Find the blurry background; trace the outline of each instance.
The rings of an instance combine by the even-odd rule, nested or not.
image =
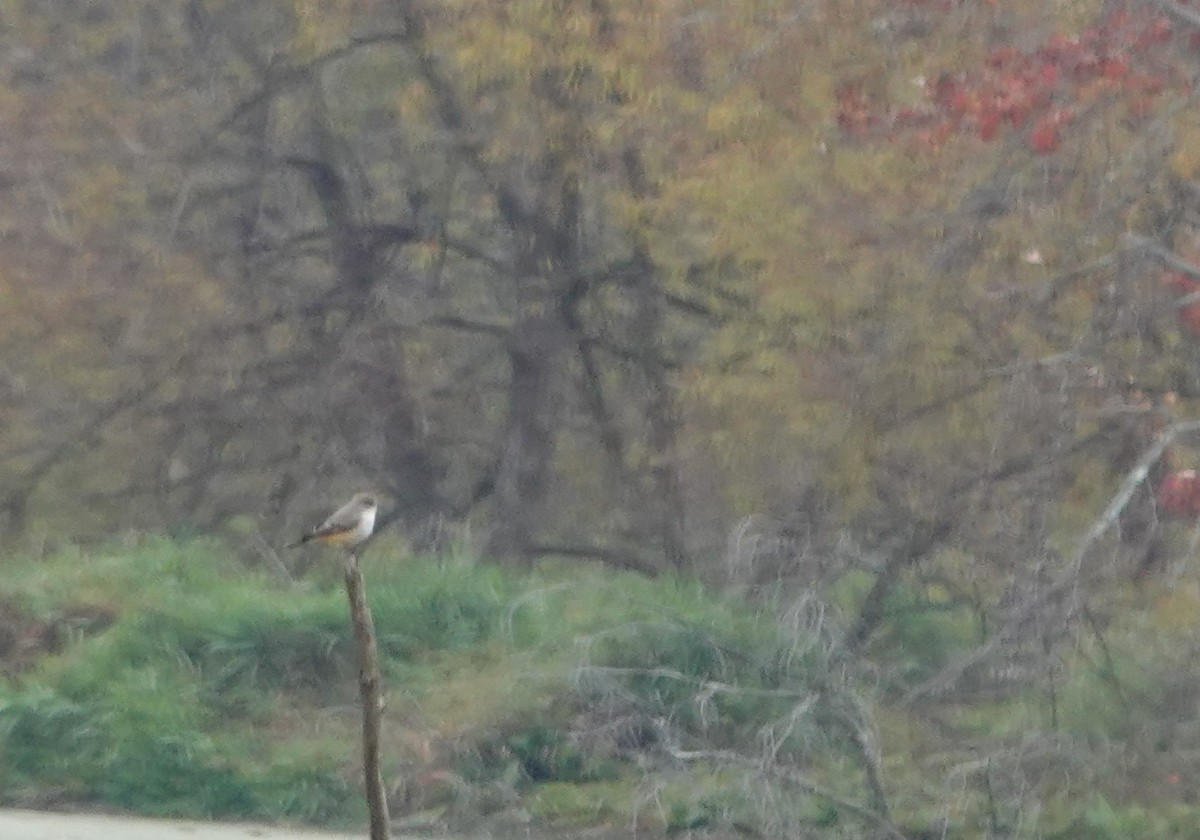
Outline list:
[[[821,801],[786,825],[814,831],[852,813],[848,837],[896,812],[941,837],[948,813],[972,835],[1136,836],[1143,804],[1176,803],[1187,827],[1200,761],[1194,666],[1200,649],[1200,580],[1192,566],[1200,501],[1195,441],[1183,433],[1158,453],[1160,434],[1197,416],[1200,377],[1200,111],[1195,100],[1200,7],[1165,1],[903,0],[701,3],[690,0],[2,0],[0,10],[0,525],[6,549],[5,667],[18,673],[49,652],[38,682],[12,682],[0,707],[9,764],[25,781],[170,812],[345,815],[353,791],[340,737],[325,745],[332,805],[296,808],[304,754],[253,803],[210,731],[241,744],[210,711],[229,703],[272,743],[319,729],[343,679],[343,603],[302,586],[266,600],[250,565],[311,562],[272,553],[360,488],[382,494],[391,531],[419,552],[482,556],[499,566],[377,564],[388,660],[416,697],[446,671],[459,675],[412,760],[504,791],[555,780],[626,784],[627,800],[677,829],[739,813],[723,799],[734,767],[760,806],[777,786]],[[201,756],[201,781],[181,792],[146,789],[142,771],[113,789],[114,768],[174,754],[153,737],[118,763],[134,733],[185,731],[201,732],[178,759]],[[675,814],[641,786],[651,764],[669,774],[686,761],[711,761],[710,799]],[[524,659],[479,675],[504,646],[562,667],[553,690],[529,686]],[[148,670],[155,655],[179,688],[141,718]],[[57,772],[44,762],[92,736],[95,761]],[[91,556],[76,549],[133,533],[172,537]],[[472,703],[504,692],[536,693],[502,712]],[[163,805],[212,783],[221,804]],[[240,558],[186,537],[231,534]],[[54,665],[62,650],[76,651],[84,677]],[[708,603],[693,581],[740,600]],[[420,658],[470,649],[451,665]],[[1103,512],[1129,475],[1127,502]]]
[[[515,560],[557,552],[650,571],[673,567],[757,579],[893,564],[899,569],[948,549],[969,555],[978,574],[1051,563],[1057,537],[1090,516],[1150,438],[1163,393],[1198,397],[1193,335],[1176,323],[1161,265],[1130,232],[1187,256],[1194,237],[1197,119],[1190,105],[1193,27],[1138,4],[752,3],[727,10],[685,3],[124,1],[59,4],[29,0],[4,6],[0,235],[0,465],[3,532],[18,542],[98,537],[132,529],[205,532],[245,513],[271,544],[361,486],[384,492],[404,534],[419,544],[465,522],[486,554]],[[1155,527],[1144,521],[1128,533],[1144,556]]]

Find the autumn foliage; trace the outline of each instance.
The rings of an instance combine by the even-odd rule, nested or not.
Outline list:
[[[1193,295],[1200,292],[1200,281],[1193,277],[1180,271],[1168,271],[1163,276],[1163,285],[1173,293],[1181,298]],[[1200,299],[1182,304],[1177,307],[1177,319],[1182,329],[1192,338],[1200,338]]]
[[[1185,469],[1173,471],[1164,476],[1157,489],[1156,499],[1163,512],[1169,515],[1183,517],[1192,517],[1200,515],[1200,473],[1193,469]]]
[[[1089,710],[1071,718],[1063,669],[1096,664],[1113,716],[1179,692],[1136,693],[1144,675],[1117,686],[1138,603],[1113,584],[1184,555],[1179,518],[1200,513],[1189,440],[1129,484],[1166,429],[1200,414],[1200,303],[1189,302],[1200,234],[1200,111],[1194,102],[1200,6],[1172,2],[897,0],[720,3],[563,0],[348,2],[344,0],[131,0],[117,4],[7,4],[0,181],[0,524],[14,541],[102,537],[140,529],[235,533],[248,563],[274,564],[277,539],[341,493],[369,486],[389,495],[390,531],[423,548],[463,538],[477,555],[521,569],[551,557],[737,589],[759,602],[875,688],[835,709],[814,689],[821,731],[859,750],[846,796],[880,816],[898,771],[893,741],[878,752],[862,710],[903,698],[898,717],[949,736],[930,747],[934,767],[959,767],[974,809],[964,836],[1013,833],[1055,799],[1055,779],[1098,765],[1091,744],[1115,745],[1149,766],[1163,759],[1128,735],[1150,725],[1113,725],[1097,736]],[[959,706],[1018,697],[1028,715],[989,745],[960,725]],[[1042,744],[1076,744],[1083,758],[1055,776],[1004,738],[1027,727]],[[718,761],[736,747],[754,771],[778,731],[709,753],[699,744],[655,742]],[[722,649],[694,641],[708,687],[726,684]],[[663,717],[610,708],[648,734]],[[944,814],[944,786],[910,797]],[[1175,629],[1200,635],[1193,614],[1180,609]],[[761,684],[765,697],[792,698],[790,687]],[[638,659],[658,686],[663,664]]]
[[[918,101],[904,104],[868,99],[853,80],[838,90],[837,123],[851,137],[913,137],[925,146],[935,149],[953,135],[969,135],[991,142],[1005,132],[1024,132],[1029,148],[1038,153],[1053,153],[1078,112],[1103,97],[1119,99],[1129,118],[1141,118],[1151,111],[1159,95],[1168,87],[1180,87],[1186,82],[1162,56],[1166,44],[1181,37],[1170,19],[1150,4],[1114,7],[1094,24],[1072,34],[1055,33],[1033,48],[991,47],[981,63],[973,67],[936,70],[933,76],[917,78]]]

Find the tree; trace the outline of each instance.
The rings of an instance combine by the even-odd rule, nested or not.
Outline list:
[[[413,4],[358,16],[366,34],[308,58],[281,59],[192,158],[195,171],[213,173],[218,183],[195,188],[181,220],[242,219],[217,252],[231,254],[234,238],[249,240],[256,274],[281,277],[312,270],[312,280],[277,284],[262,296],[301,300],[298,312],[277,300],[267,312],[325,320],[343,305],[337,330],[305,337],[269,365],[282,379],[259,384],[263,392],[287,392],[293,371],[309,370],[306,406],[290,438],[315,440],[336,429],[349,401],[333,381],[355,382],[362,415],[352,434],[340,435],[342,455],[356,447],[372,417],[394,433],[376,451],[403,455],[391,464],[361,456],[356,468],[378,477],[411,508],[455,518],[488,507],[489,553],[516,557],[552,552],[592,555],[641,568],[688,563],[675,441],[672,335],[680,318],[706,320],[709,313],[675,294],[631,223],[618,214],[654,191],[640,154],[615,131],[635,110],[619,71],[631,45],[617,39],[617,12],[601,4],[429,7]],[[355,368],[348,376],[331,361],[350,352],[374,357],[373,367],[392,387],[376,392]],[[411,352],[437,359],[428,377],[405,370]],[[437,442],[395,430],[416,430],[418,414],[438,430]],[[616,544],[590,544],[581,534],[615,532]],[[591,517],[579,528],[579,514],[601,507],[616,513]],[[559,465],[565,439],[579,464]],[[348,348],[349,326],[362,332],[358,351]],[[449,451],[458,459],[455,478],[446,477]]]
[[[56,443],[42,437],[30,452],[13,443],[15,480],[6,502],[13,511],[82,487],[90,509],[118,512],[139,499],[146,520],[212,525],[245,510],[275,517],[294,499],[349,472],[378,481],[413,527],[428,519],[483,519],[494,553],[527,556],[552,550],[596,556],[644,568],[686,561],[673,447],[673,393],[664,338],[677,317],[697,318],[696,306],[665,300],[662,280],[616,212],[640,176],[637,155],[611,131],[629,108],[617,78],[622,44],[605,7],[567,4],[546,18],[540,5],[437,7],[185,2],[124,9],[169,35],[162,50],[132,71],[121,65],[105,83],[135,80],[122,108],[155,98],[151,125],[180,156],[159,156],[139,187],[119,185],[148,201],[129,201],[93,235],[110,237],[136,217],[143,237],[121,248],[144,267],[145,287],[113,287],[107,306],[163,328],[161,334],[137,333],[142,344],[124,365],[94,349],[133,318],[121,314],[113,325],[67,281],[67,299],[78,299],[80,352],[65,363],[101,371],[72,396],[90,406]],[[81,19],[31,10],[24,24],[86,28],[120,39],[116,18]],[[42,503],[31,521],[45,526],[55,506]],[[32,396],[26,427],[50,400]],[[159,282],[165,260],[177,271],[175,286]],[[92,97],[88,81],[64,80]],[[12,518],[16,531],[32,524],[25,515]]]
[[[679,1],[181,2],[70,10],[34,4],[17,9],[5,99],[16,127],[0,150],[12,200],[0,210],[4,343],[3,507],[14,530],[101,534],[119,527],[212,527],[250,510],[268,533],[325,488],[369,478],[392,496],[413,535],[426,520],[470,523],[495,557],[578,556],[655,572],[669,569],[818,600],[831,613],[838,666],[870,677],[915,715],[938,716],[937,697],[1021,691],[1034,675],[1056,722],[1061,668],[1085,644],[1106,660],[1119,583],[1133,577],[1149,588],[1171,560],[1177,527],[1159,515],[1194,510],[1184,473],[1195,465],[1185,425],[1200,394],[1191,297],[1197,271],[1197,125],[1191,101],[1197,15],[1180,3],[753,2],[702,7]],[[15,31],[45,48],[29,61]]]

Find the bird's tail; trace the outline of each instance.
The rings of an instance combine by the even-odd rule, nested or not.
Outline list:
[[[305,535],[299,539],[289,544],[285,545],[285,549],[288,549],[297,547],[307,543],[312,539],[312,535]]]

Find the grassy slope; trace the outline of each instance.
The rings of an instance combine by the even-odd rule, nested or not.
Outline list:
[[[387,755],[395,812],[412,825],[490,815],[560,827],[605,826],[669,830],[722,827],[763,834],[801,831],[828,837],[860,837],[862,826],[833,800],[866,801],[860,759],[838,726],[876,691],[845,680],[831,688],[827,647],[805,621],[779,621],[771,605],[716,596],[696,585],[566,565],[518,577],[460,557],[416,560],[383,545],[370,553],[365,569],[388,679]],[[216,542],[151,540],[97,552],[67,551],[41,561],[10,559],[0,571],[0,599],[8,615],[43,630],[8,644],[10,673],[0,688],[0,788],[9,802],[89,802],[154,814],[272,818],[327,824],[350,824],[363,819],[357,781],[358,721],[346,606],[334,570],[287,589],[246,568]],[[945,815],[967,835],[997,813],[967,779],[945,735],[878,699],[870,703],[884,746],[884,771],[897,822],[926,826]],[[1042,800],[1057,804],[1037,815],[999,815],[1030,836],[1189,836],[1199,823],[1192,808],[1116,809],[1092,787],[1067,785]],[[1112,743],[1130,717],[1111,708],[1103,682],[1084,667],[1064,680],[1058,697],[1059,736]],[[966,623],[942,614],[897,630],[881,652],[902,672],[934,665],[967,640]],[[959,730],[1018,743],[1042,724],[1038,696],[955,710]],[[832,793],[818,798],[760,769],[766,752]],[[33,643],[59,652],[34,658],[19,653]]]

